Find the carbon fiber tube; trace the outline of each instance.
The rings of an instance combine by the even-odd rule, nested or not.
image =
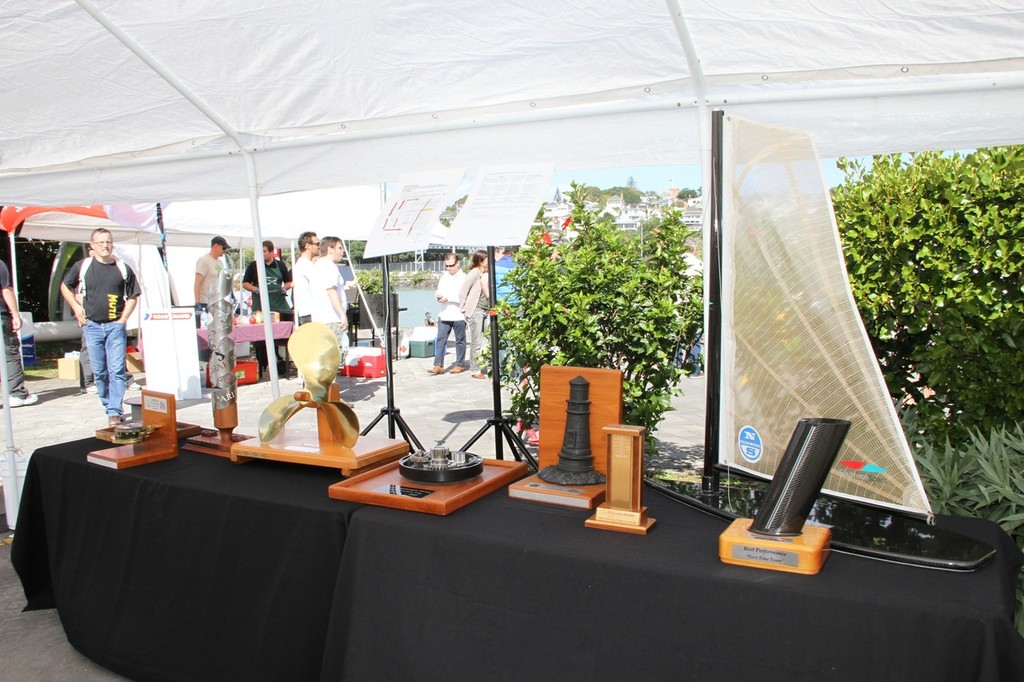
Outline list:
[[[846,420],[817,418],[802,418],[798,422],[766,495],[749,529],[751,533],[773,536],[792,536],[799,535],[818,494],[826,479],[852,422]]]

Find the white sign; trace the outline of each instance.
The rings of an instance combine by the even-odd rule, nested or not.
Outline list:
[[[174,394],[177,400],[203,398],[199,372],[198,346],[194,308],[151,309],[144,314],[141,324],[142,336],[144,346],[147,388],[163,393]]]
[[[469,193],[466,201],[453,223],[445,242],[454,245],[520,245],[524,243],[548,188],[554,164],[528,164],[526,165],[482,167]]]
[[[389,202],[380,213],[368,238],[364,253],[367,258],[424,249],[434,242],[432,232],[440,214],[446,206],[447,201],[457,188],[463,176],[463,170],[446,170],[434,172],[414,174],[401,177],[395,199]]]

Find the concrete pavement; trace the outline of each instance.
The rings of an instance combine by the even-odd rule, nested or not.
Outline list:
[[[10,564],[11,533],[0,534],[0,679],[86,682],[124,679],[87,660],[69,645],[55,610],[21,613],[25,603],[20,583]],[[430,358],[408,358],[394,361],[394,405],[417,439],[427,448],[441,441],[453,448],[461,447],[481,429],[494,414],[491,381],[474,379],[467,373],[432,376],[426,372],[434,364]],[[64,379],[29,380],[29,390],[40,395],[39,404],[13,409],[14,444],[27,456],[42,446],[88,437],[107,423],[97,396],[80,393],[76,383]],[[673,398],[674,410],[667,415],[657,434],[659,466],[686,468],[698,463],[704,445],[704,378],[683,380],[683,394]],[[362,425],[368,425],[388,403],[386,379],[360,379],[343,377],[339,379],[343,398],[353,405]],[[239,387],[239,433],[255,435],[260,412],[273,398],[269,381]],[[177,408],[179,421],[212,427],[212,411],[208,401]],[[483,456],[493,456],[496,429],[491,428],[472,449]],[[298,379],[281,379],[280,392],[283,396],[301,387]],[[386,418],[371,431],[375,435],[389,435]],[[304,410],[296,419],[307,413],[313,424],[312,410]],[[144,374],[136,377],[145,385]],[[510,404],[506,394],[502,406]],[[505,458],[511,457],[506,445]]]

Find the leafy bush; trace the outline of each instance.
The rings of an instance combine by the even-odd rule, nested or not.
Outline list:
[[[841,159],[839,164],[846,174],[845,182],[834,190],[833,197],[853,290],[892,397],[917,403],[920,426],[935,436],[933,443],[950,436],[954,443],[963,442],[975,428],[987,431],[1024,419],[1024,355],[1018,345],[1024,331],[1024,146],[978,150],[965,156],[927,152],[908,157],[896,155],[875,157],[868,171],[855,161]]]
[[[702,323],[702,280],[686,275],[683,255],[688,251],[687,240],[694,235],[676,211],[648,231],[642,256],[638,242],[584,208],[585,188],[574,184],[568,196],[572,204],[572,228],[578,235],[572,240],[545,239],[544,229],[537,225],[516,258],[517,266],[504,278],[512,293],[507,301],[498,305],[501,337],[505,348],[503,376],[510,377],[511,412],[528,423],[536,421],[539,410],[539,369],[543,364],[619,369],[623,371],[625,421],[646,427],[652,433],[668,408],[682,371],[672,363],[678,343],[694,338]]]
[[[978,429],[969,430],[968,442],[956,447],[947,439],[938,448],[924,435],[916,408],[908,408],[901,411],[901,419],[934,511],[938,513],[986,518],[998,524],[1014,541],[1017,546],[1024,549],[1024,470],[1019,466],[1024,457],[1024,426],[1021,422],[993,429],[986,435]],[[1024,635],[1024,577],[1019,577],[1016,593],[1017,603],[1016,626]]]
[[[356,277],[360,288],[364,294],[383,294],[383,278],[380,269],[360,269],[356,270]],[[394,273],[389,272],[389,284],[393,292],[396,285]]]

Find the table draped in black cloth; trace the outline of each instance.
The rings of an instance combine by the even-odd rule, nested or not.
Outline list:
[[[326,488],[340,479],[339,471],[266,462],[235,465],[225,458],[183,452],[177,459],[119,471],[85,463],[87,451],[109,447],[105,442],[89,439],[36,450],[27,471],[12,560],[24,586],[29,608],[57,606],[69,642],[84,655],[114,671],[136,680],[309,680],[318,678],[344,541],[353,505],[329,499]]]
[[[330,500],[326,488],[341,478],[337,471],[272,462],[234,465],[222,458],[185,452],[177,459],[120,471],[86,464],[86,452],[108,444],[89,439],[37,450],[29,463],[12,554],[30,608],[57,607],[70,643],[93,661],[135,680],[460,680],[467,679],[654,680],[1024,680],[1024,641],[1013,628],[1014,589],[1022,555],[996,525],[976,519],[942,519],[943,525],[993,544],[999,550],[993,562],[970,574],[934,571],[833,553],[815,577],[721,564],[717,538],[728,524],[648,491],[644,499],[657,523],[647,537],[584,528],[589,512],[510,499],[502,489],[444,517]]]
[[[722,564],[717,557],[718,537],[728,524],[650,492],[644,498],[657,522],[646,537],[591,529],[582,526],[589,512],[512,500],[501,490],[445,519],[382,508],[359,509],[346,542],[342,570],[347,578],[336,593],[339,608],[351,608],[350,620],[335,618],[328,639],[346,646],[327,650],[324,668],[337,671],[336,680],[396,679],[718,680],[919,680],[1024,680],[1024,642],[1012,626],[1013,594],[1021,554],[995,525],[974,519],[951,522],[1000,547],[999,559],[974,573],[951,573],[910,567],[833,553],[818,576],[804,576]]]

